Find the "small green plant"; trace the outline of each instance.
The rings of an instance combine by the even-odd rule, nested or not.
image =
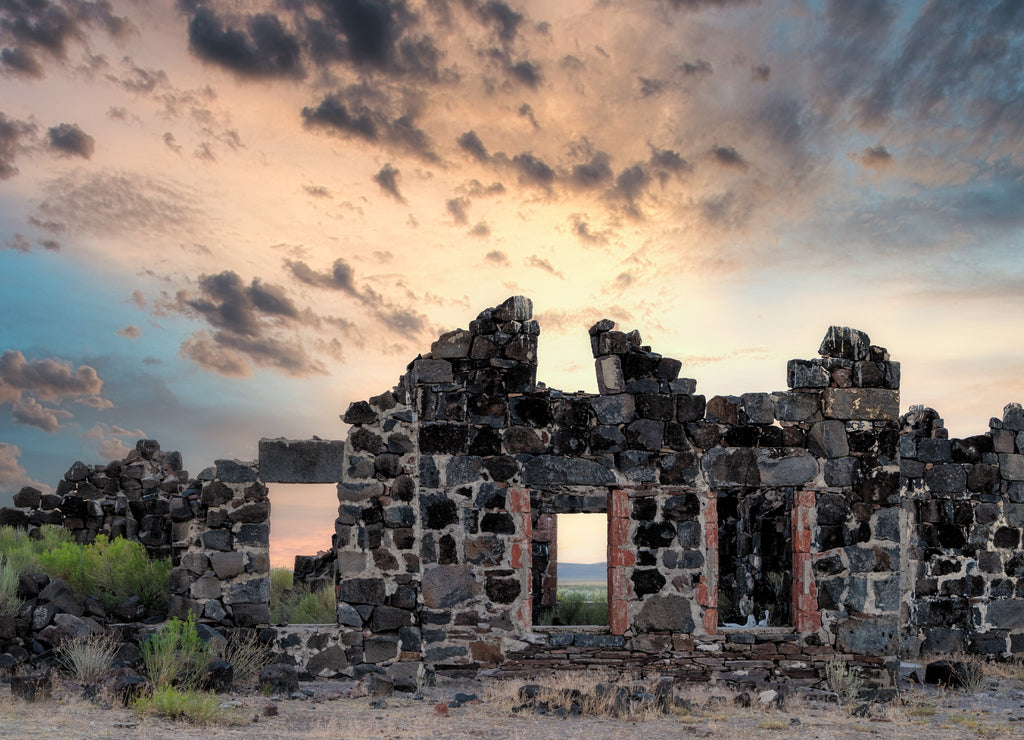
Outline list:
[[[303,584],[295,585],[292,571],[284,568],[271,570],[271,597],[270,601],[271,623],[278,624],[286,623],[299,624],[336,624],[336,599],[334,588],[329,585],[313,590]]]
[[[86,684],[109,672],[120,645],[116,639],[106,635],[91,635],[83,637],[77,637],[66,641],[57,648],[57,658],[75,677],[79,683]]]
[[[856,699],[863,684],[862,680],[841,658],[835,657],[825,665],[825,677],[830,690],[837,695],[841,703],[847,703]]]
[[[19,572],[7,561],[6,556],[0,554],[0,616],[9,616],[15,614],[22,604],[21,599],[16,595],[19,583]]]
[[[221,707],[218,698],[212,693],[190,689],[165,686],[156,688],[151,694],[137,698],[133,708],[141,714],[147,714],[185,721],[198,725],[221,724],[233,724],[238,722],[238,718],[229,711]]]
[[[140,646],[146,674],[157,690],[176,685],[184,691],[196,688],[200,683],[211,660],[215,657],[211,646],[200,638],[196,630],[194,616],[191,612],[185,622],[174,617],[157,632],[141,642]]]
[[[585,594],[576,592],[570,592],[564,595],[560,594],[555,606],[539,620],[541,625],[608,625],[608,608],[607,601],[588,601]]]
[[[250,631],[244,633],[236,632],[229,638],[224,650],[224,659],[231,664],[233,669],[234,683],[243,686],[251,686],[255,684],[261,670],[271,661],[271,653],[267,646],[259,642],[256,632]]]
[[[143,544],[118,537],[111,541],[104,535],[98,535],[94,543],[85,545],[63,541],[58,547],[37,556],[42,569],[52,577],[63,579],[80,594],[96,595],[107,609],[112,609],[129,596],[137,596],[153,611],[165,605],[169,588],[170,561],[150,559]]]
[[[44,572],[38,557],[43,553],[56,549],[64,543],[72,543],[72,532],[56,525],[44,525],[40,528],[38,538],[30,537],[26,530],[7,525],[0,526],[0,550],[9,566],[19,575],[32,572]]]

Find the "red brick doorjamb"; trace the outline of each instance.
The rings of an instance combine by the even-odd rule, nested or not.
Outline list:
[[[514,537],[511,548],[510,559],[511,568],[519,572],[521,577],[525,580],[525,596],[520,603],[515,616],[516,620],[524,630],[530,630],[532,626],[532,618],[533,582],[531,564],[532,524],[530,506],[530,489],[510,488],[509,493],[509,511],[518,522],[519,535]]]
[[[706,634],[711,635],[716,634],[718,623],[718,543],[719,534],[717,512],[717,491],[708,491],[703,505],[704,521],[705,573],[701,577],[696,590],[698,604],[703,610],[703,623]]]
[[[608,519],[607,554],[609,614],[609,630],[612,635],[623,635],[629,627],[627,603],[632,594],[629,580],[627,576],[627,568],[632,568],[636,562],[636,556],[629,544],[629,528],[631,507],[627,490],[613,489],[609,491],[607,507]]]

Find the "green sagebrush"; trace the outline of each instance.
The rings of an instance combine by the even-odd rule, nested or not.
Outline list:
[[[64,580],[79,594],[96,596],[106,609],[112,609],[129,596],[138,596],[150,610],[159,610],[165,607],[169,591],[170,561],[150,559],[143,544],[118,537],[111,541],[104,535],[98,535],[94,543],[83,545],[65,541],[53,550],[38,555],[39,563],[43,571],[52,577]]]

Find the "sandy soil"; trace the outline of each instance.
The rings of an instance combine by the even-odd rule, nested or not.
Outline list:
[[[315,682],[301,685],[308,695],[302,700],[243,693],[221,695],[238,724],[201,726],[140,716],[122,707],[104,708],[81,698],[74,684],[57,683],[51,699],[30,703],[12,697],[8,685],[0,686],[0,738],[137,738],[141,740],[212,740],[222,738],[307,738],[328,740],[374,738],[560,738],[713,737],[717,739],[781,737],[816,738],[919,738],[926,733],[928,740],[973,737],[1024,737],[1024,682],[993,677],[986,688],[972,695],[928,687],[907,686],[897,701],[887,705],[870,705],[870,716],[854,716],[852,705],[844,708],[790,695],[785,710],[735,707],[730,690],[710,688],[676,689],[694,703],[694,712],[659,716],[641,721],[590,717],[559,718],[511,711],[516,684],[444,683],[425,689],[423,699],[401,694],[379,701],[359,694],[358,688],[342,682]],[[437,704],[447,704],[459,693],[475,693],[484,700],[438,713]],[[277,716],[264,716],[269,705],[276,707]]]

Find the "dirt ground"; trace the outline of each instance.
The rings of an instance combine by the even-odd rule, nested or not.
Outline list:
[[[143,740],[212,740],[222,738],[307,738],[327,740],[375,738],[520,738],[531,740],[558,738],[712,737],[717,739],[786,737],[809,738],[917,738],[1024,737],[1024,681],[991,676],[984,688],[974,694],[914,685],[903,687],[896,702],[843,707],[789,693],[784,709],[761,709],[754,696],[754,708],[741,708],[733,703],[735,692],[723,687],[677,687],[676,694],[689,699],[694,708],[638,720],[586,717],[561,718],[512,711],[520,682],[445,682],[423,689],[422,699],[404,693],[380,700],[360,695],[356,684],[330,681],[301,684],[305,699],[268,696],[252,692],[220,695],[223,703],[237,724],[200,726],[142,716],[122,707],[103,708],[82,698],[75,684],[57,682],[51,698],[32,703],[12,697],[8,684],[0,687],[0,738],[129,738]],[[447,708],[457,693],[477,694],[483,701]],[[275,716],[267,716],[269,705],[277,709]]]

